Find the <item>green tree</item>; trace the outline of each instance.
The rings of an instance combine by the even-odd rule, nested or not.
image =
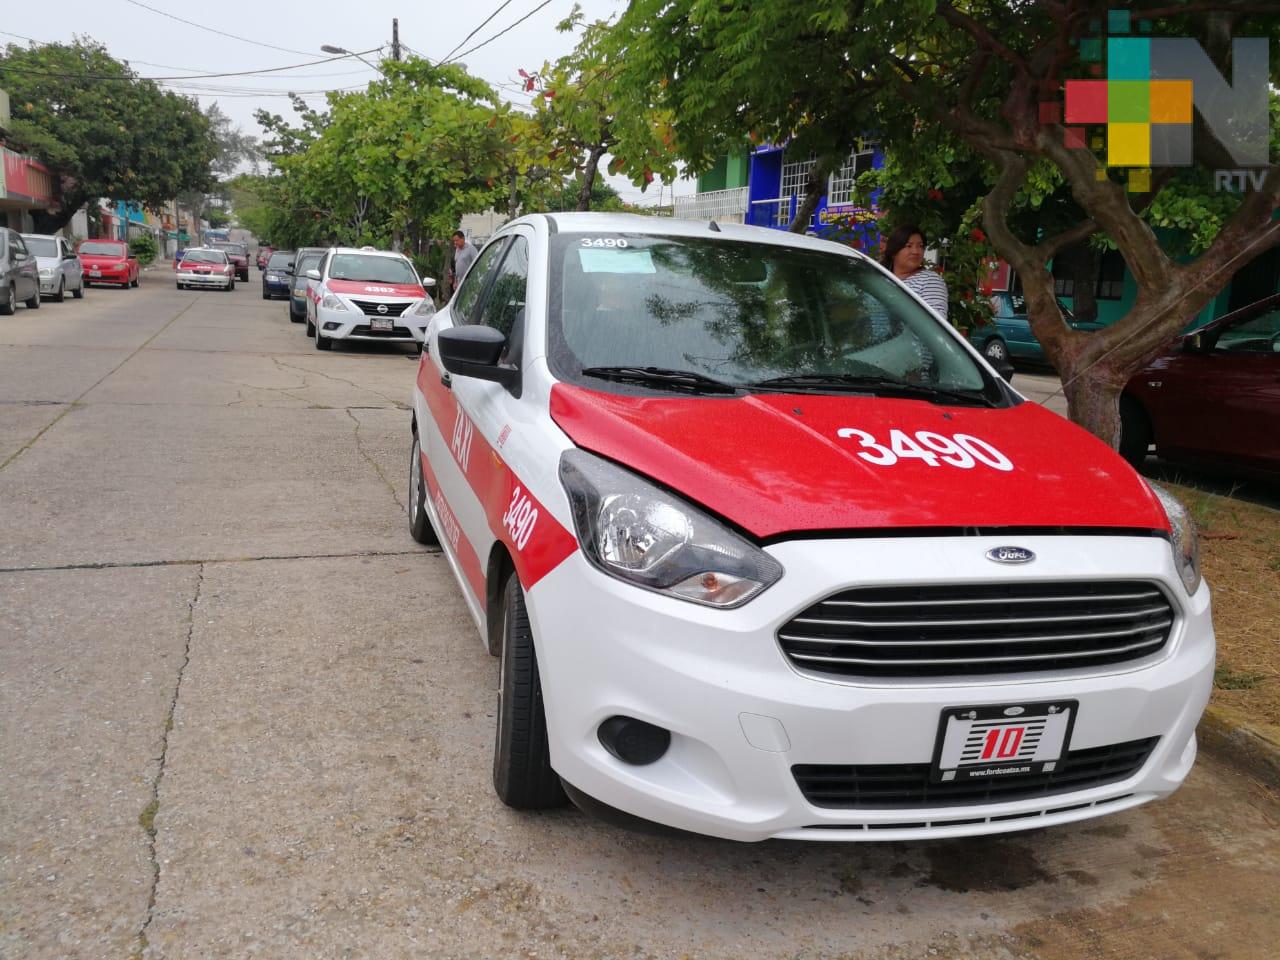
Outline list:
[[[111,57],[104,46],[86,38],[69,43],[6,47],[0,55],[0,79],[10,95],[12,118],[8,145],[34,154],[56,175],[61,193],[60,207],[51,213],[37,215],[37,230],[60,230],[87,201],[100,197],[157,206],[185,190],[209,189],[215,146],[209,122],[193,102],[138,78],[127,65]]]
[[[154,261],[158,252],[157,244],[151,234],[141,234],[129,240],[129,249],[131,254],[138,259],[139,263],[144,266]]]
[[[1233,165],[1214,138],[1196,130],[1197,169],[1156,172],[1146,192],[1130,193],[1118,171],[1109,171],[1090,150],[1069,148],[1063,125],[1039,104],[1061,101],[1061,81],[1090,76],[1077,45],[1108,21],[1110,3],[1097,0],[800,0],[787,4],[728,5],[721,0],[633,0],[610,41],[620,60],[618,89],[628,98],[630,122],[615,126],[621,153],[649,136],[636,117],[655,108],[673,116],[677,154],[697,172],[749,133],[827,158],[842,151],[841,138],[874,130],[891,152],[909,151],[921,129],[936,128],[948,143],[977,157],[982,174],[981,226],[992,247],[1021,274],[1032,328],[1061,375],[1072,418],[1112,444],[1118,439],[1118,395],[1130,376],[1158,352],[1221,290],[1237,270],[1280,241],[1280,225],[1272,222],[1280,197],[1280,178],[1273,124],[1272,168],[1242,195],[1215,194],[1208,171]],[[1072,331],[1057,308],[1049,266],[1055,257],[1084,243],[1112,246],[1122,254],[1138,287],[1137,299],[1125,317],[1095,334]],[[1230,76],[1231,36],[1276,37],[1280,24],[1273,4],[1212,0],[1190,3],[1135,0],[1126,6],[1133,17],[1151,21],[1153,34],[1196,38]],[[1157,236],[1157,227],[1191,234],[1184,251]],[[1034,198],[1049,203],[1055,217],[1035,217]],[[1280,66],[1272,57],[1273,86]]]

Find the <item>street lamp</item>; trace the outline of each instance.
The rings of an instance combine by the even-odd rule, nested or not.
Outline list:
[[[372,63],[359,54],[339,46],[325,44],[320,47],[321,52],[333,55],[343,55],[355,57],[376,71],[381,73],[381,68]]]

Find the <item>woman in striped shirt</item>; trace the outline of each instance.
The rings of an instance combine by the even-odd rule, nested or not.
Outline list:
[[[881,261],[904,285],[918,296],[944,320],[948,317],[948,295],[945,280],[937,273],[924,267],[924,257],[926,241],[923,231],[915,224],[903,224],[894,229],[885,241]]]

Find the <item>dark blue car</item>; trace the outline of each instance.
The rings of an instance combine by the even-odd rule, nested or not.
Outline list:
[[[1026,311],[1025,299],[1021,293],[1002,292],[993,293],[992,300],[998,306],[992,323],[969,330],[969,339],[997,369],[1016,362],[1040,365],[1050,364],[1042,347],[1031,331]],[[1100,329],[1105,325],[1094,321],[1076,321],[1067,306],[1058,301],[1063,314],[1073,329],[1087,331]]]
[[[274,251],[265,265],[262,276],[262,299],[288,298],[294,270],[294,253],[290,251]]]

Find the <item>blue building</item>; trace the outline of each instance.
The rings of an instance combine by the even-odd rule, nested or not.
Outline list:
[[[750,157],[748,179],[748,211],[745,219],[748,224],[784,230],[788,228],[798,207],[803,201],[807,182],[816,160],[813,156],[799,156],[787,146],[766,145],[756,148]],[[854,182],[861,173],[884,166],[884,154],[874,142],[865,142],[855,146],[843,163],[828,178],[827,188],[806,229],[820,235],[828,232],[833,224],[859,212],[853,201]]]

